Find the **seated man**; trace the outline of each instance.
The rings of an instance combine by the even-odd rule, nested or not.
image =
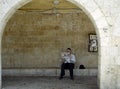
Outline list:
[[[70,78],[73,80],[74,79],[73,75],[74,63],[76,62],[75,55],[72,54],[72,52],[71,48],[67,48],[66,53],[62,54],[62,58],[61,71],[60,78],[58,79],[62,79],[65,74],[65,69],[69,69],[70,73]]]

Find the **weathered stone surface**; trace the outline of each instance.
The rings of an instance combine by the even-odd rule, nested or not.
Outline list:
[[[2,62],[3,68],[47,68],[59,68],[60,66],[60,61],[59,63],[60,57],[60,52],[68,47],[71,47],[76,56],[77,61],[76,66],[76,68],[78,68],[80,64],[84,64],[86,68],[97,68],[98,63],[98,53],[92,53],[88,52],[88,44],[89,38],[88,34],[91,33],[95,33],[95,30],[91,22],[87,16],[83,13],[78,13],[80,14],[75,13],[61,14],[58,17],[54,14],[50,14],[34,12],[26,12],[26,13],[19,11],[12,16],[12,17],[7,24],[3,35],[2,48]]]
[[[119,63],[116,63],[119,62],[119,57],[118,53],[114,55],[113,54],[111,55],[110,53],[113,52],[114,48],[116,49],[116,47],[119,49],[120,45],[120,32],[119,28],[120,15],[119,17],[120,9],[120,1],[118,0],[69,0],[67,1],[71,1],[78,6],[83,9],[88,16],[89,16],[95,27],[97,32],[100,39],[99,40],[100,44],[100,48],[99,53],[100,51],[99,60],[99,84],[100,82],[99,87],[101,89],[119,89],[120,87],[119,83],[120,81],[120,75],[118,69],[119,71]],[[2,8],[0,8],[1,13],[0,14],[0,28],[1,34],[0,36],[2,36],[3,29],[7,21],[12,14],[11,13],[15,11],[18,7],[19,5],[20,7],[22,3],[21,2],[26,0],[2,0],[0,3],[3,3],[1,4]],[[103,18],[101,16],[99,20],[96,20],[96,18],[97,18],[95,14],[91,14],[94,13],[94,12],[95,9],[99,9],[99,10],[102,14]],[[107,46],[105,41],[107,36],[111,37],[110,38],[107,42],[108,42],[108,46]],[[110,52],[108,52],[108,48],[111,49]],[[117,40],[117,43],[113,42],[113,41]],[[106,53],[106,56],[103,54]],[[101,50],[106,49],[103,51]],[[120,50],[118,50],[118,52],[120,51]],[[24,1],[23,3],[25,4]],[[91,7],[92,4],[92,8]],[[105,40],[103,40],[104,38]],[[116,58],[117,60],[116,62]],[[5,6],[2,6],[3,5]],[[106,26],[107,25],[109,26]],[[103,52],[105,53],[102,53]]]

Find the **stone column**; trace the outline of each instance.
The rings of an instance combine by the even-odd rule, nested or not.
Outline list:
[[[4,29],[6,25],[7,22],[10,18],[15,12],[16,10],[29,2],[33,0],[0,0],[0,89],[2,89],[2,71],[1,56],[1,47],[2,35],[4,31]]]
[[[118,89],[116,85],[116,64],[115,59],[116,53],[116,49],[112,42],[112,35],[111,31],[112,32],[110,28],[104,27],[106,28],[101,29],[100,33],[101,31],[100,42],[101,42],[100,47],[101,51],[100,49],[99,60],[100,58],[99,62],[99,66],[100,80],[100,89]]]

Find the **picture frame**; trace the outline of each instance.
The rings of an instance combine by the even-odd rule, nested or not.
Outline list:
[[[97,35],[93,33],[91,33],[87,35],[89,35],[89,37],[88,50],[88,52],[98,52],[98,44]]]

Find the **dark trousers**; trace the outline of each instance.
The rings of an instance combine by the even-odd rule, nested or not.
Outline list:
[[[65,74],[65,69],[69,69],[71,79],[72,77],[73,79],[73,75],[74,63],[63,63],[61,66],[61,72],[60,77],[62,78]]]

